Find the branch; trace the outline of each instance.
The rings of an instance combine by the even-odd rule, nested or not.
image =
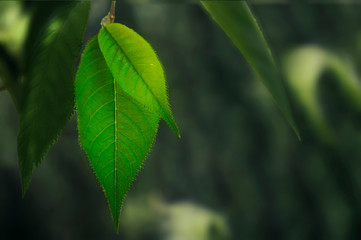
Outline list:
[[[116,0],[112,0],[112,3],[110,12],[110,16],[109,16],[111,24],[112,23],[114,23],[115,17],[115,12]]]
[[[115,17],[115,12],[116,0],[112,0],[111,8],[109,13],[102,19],[101,24],[103,26],[104,26],[110,23],[114,23]]]

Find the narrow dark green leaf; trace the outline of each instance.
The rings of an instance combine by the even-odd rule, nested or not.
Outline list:
[[[234,43],[255,72],[257,76],[263,83],[271,93],[276,103],[296,134],[300,138],[297,128],[294,122],[288,99],[279,73],[274,62],[271,52],[266,42],[258,24],[251,12],[246,1],[201,1],[202,4],[212,17]]]
[[[31,176],[34,169],[41,161],[50,147],[56,140],[62,129],[70,117],[73,110],[73,75],[76,62],[82,43],[82,37],[86,26],[90,4],[89,3],[73,2],[52,18],[41,37],[40,43],[32,59],[31,64],[21,96],[20,117],[18,143],[18,152],[20,173],[22,182],[22,189],[24,194],[30,181]]]
[[[75,88],[76,106],[78,114],[78,120],[79,140],[89,159],[91,165],[102,187],[110,208],[114,222],[115,228],[118,229],[119,216],[121,208],[122,202],[132,183],[141,168],[154,140],[157,130],[160,117],[159,115],[149,110],[127,95],[117,83],[105,60],[99,47],[98,40],[95,36],[87,45],[82,55],[81,62],[76,77]],[[119,75],[129,81],[134,80],[125,72],[121,72]]]
[[[98,36],[100,48],[111,71],[121,89],[131,97],[152,111],[159,113],[175,133],[180,136],[178,128],[171,111],[168,101],[166,82],[162,66],[156,54],[148,42],[145,41],[142,37],[132,30],[125,26],[117,23],[113,23],[105,26],[101,31]]]

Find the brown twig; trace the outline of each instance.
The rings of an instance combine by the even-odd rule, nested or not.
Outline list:
[[[110,16],[109,16],[111,24],[112,23],[114,23],[115,17],[115,12],[116,0],[112,0],[112,3],[110,12]]]
[[[107,15],[102,19],[101,24],[103,27],[108,24],[113,23],[114,23],[115,17],[115,12],[116,0],[112,0],[111,8]]]

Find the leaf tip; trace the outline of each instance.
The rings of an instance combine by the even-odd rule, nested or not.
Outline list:
[[[302,142],[302,138],[300,134],[296,129],[295,131],[299,142]]]
[[[294,123],[293,122],[291,123],[290,121],[290,125],[297,138],[299,142],[302,142],[302,138],[300,133],[298,129]]]
[[[293,131],[296,135],[299,142],[302,142],[302,138],[300,133],[297,127],[293,121],[292,119],[292,122],[289,121],[291,127]]]
[[[24,177],[22,173],[21,176],[21,186],[22,198],[24,199],[30,182],[30,178],[25,176]]]
[[[178,129],[178,127],[176,133],[179,139],[181,139],[181,135]]]
[[[116,234],[119,235],[119,219],[113,219],[114,221],[114,226]]]
[[[171,129],[178,137],[179,138],[181,138],[181,135],[178,127],[177,124],[174,119],[172,115],[170,113],[167,117],[163,117],[163,118]]]
[[[181,136],[180,132],[176,123],[174,121],[174,125],[172,126],[171,127],[174,132],[178,137],[179,138],[181,138]]]

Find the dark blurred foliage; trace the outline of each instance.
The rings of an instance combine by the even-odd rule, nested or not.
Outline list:
[[[76,116],[71,119],[60,138],[34,175],[26,196],[22,200],[16,154],[17,116],[7,92],[0,92],[0,239],[235,239],[361,239],[361,111],[349,104],[336,81],[332,71],[325,71],[320,77],[316,95],[325,121],[334,138],[325,141],[300,103],[293,89],[288,91],[303,140],[299,141],[273,102],[271,96],[257,79],[235,47],[198,4],[126,4],[118,2],[115,20],[134,29],[152,44],[164,65],[168,81],[170,101],[182,135],[180,141],[162,121],[154,147],[124,204],[119,235],[115,233],[105,198],[77,141]],[[277,63],[281,66],[283,57],[291,51],[307,44],[314,44],[345,57],[353,63],[357,77],[361,79],[361,4],[296,4],[255,4],[251,6],[271,47]],[[97,0],[93,5],[85,42],[99,30],[101,18],[108,12],[109,3]]]

